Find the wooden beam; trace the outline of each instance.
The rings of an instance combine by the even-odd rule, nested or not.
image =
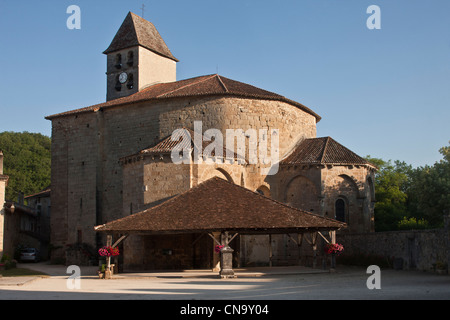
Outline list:
[[[232,242],[231,241],[240,233],[236,233],[229,239],[228,244]]]
[[[195,239],[192,244],[192,246],[196,246],[195,245],[204,235],[204,233],[203,233]]]
[[[328,244],[331,242],[327,239],[326,238],[321,232],[317,232]]]
[[[128,233],[127,235],[124,235],[119,238],[112,246],[114,248],[122,241],[126,239],[128,237]]]
[[[209,236],[213,239],[216,244],[220,246],[221,244],[214,236],[212,233],[208,233]]]

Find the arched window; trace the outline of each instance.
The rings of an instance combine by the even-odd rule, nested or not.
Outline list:
[[[122,56],[121,54],[117,54],[116,57],[116,62],[115,66],[117,69],[121,69],[122,67]]]
[[[127,63],[130,67],[133,66],[134,62],[134,53],[133,51],[129,51],[127,57],[128,55],[127,59]]]
[[[346,205],[345,200],[340,198],[336,200],[335,205],[335,219],[342,222],[346,222]]]
[[[122,85],[119,79],[119,75],[117,75],[116,78],[115,90],[117,91],[121,91],[122,87]]]
[[[128,80],[127,85],[128,89],[133,89],[134,85],[133,74],[129,74],[128,76]]]

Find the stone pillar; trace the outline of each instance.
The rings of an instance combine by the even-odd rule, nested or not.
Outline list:
[[[228,232],[223,232],[221,235],[221,245],[225,246],[221,249],[221,258],[220,265],[221,269],[219,274],[222,279],[225,278],[234,278],[235,276],[232,266],[233,260],[233,254],[234,250],[233,249],[229,247],[229,237]]]
[[[220,277],[223,278],[234,278],[235,276],[233,269],[232,270],[233,254],[234,250],[227,245],[225,247],[221,249],[221,264]]]

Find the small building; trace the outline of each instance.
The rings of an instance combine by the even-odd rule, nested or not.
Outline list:
[[[35,194],[24,197],[22,193],[19,196],[17,202],[9,200],[5,201],[4,230],[4,252],[10,257],[18,258],[18,253],[20,249],[26,247],[39,249],[40,259],[47,259],[49,255],[50,233],[50,188],[47,188]]]

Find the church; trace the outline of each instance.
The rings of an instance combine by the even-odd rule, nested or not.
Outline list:
[[[67,257],[67,248],[82,245],[97,250],[105,244],[105,231],[125,239],[120,245],[123,268],[141,269],[215,268],[218,258],[214,252],[215,244],[224,230],[232,232],[233,264],[243,266],[297,264],[300,259],[297,238],[292,235],[308,231],[360,233],[372,232],[374,228],[374,175],[376,167],[332,138],[316,136],[316,127],[321,117],[307,106],[278,94],[216,74],[205,75],[177,81],[176,67],[178,62],[153,24],[130,12],[126,17],[108,48],[104,51],[107,61],[106,79],[107,83],[106,102],[45,117],[52,122],[51,225],[52,260],[75,264],[83,264],[83,254]],[[277,170],[274,174],[262,169],[268,164],[250,162],[248,151],[253,143],[261,144],[246,136],[244,153],[201,155],[208,146],[207,140],[199,144],[193,140],[182,140],[200,155],[197,162],[174,164],[173,153],[179,145],[171,136],[178,128],[195,134],[194,123],[201,123],[201,134],[213,128],[220,131],[253,129],[260,133],[277,131]],[[214,211],[215,217],[205,214],[208,210]],[[274,151],[268,139],[268,152]]]

